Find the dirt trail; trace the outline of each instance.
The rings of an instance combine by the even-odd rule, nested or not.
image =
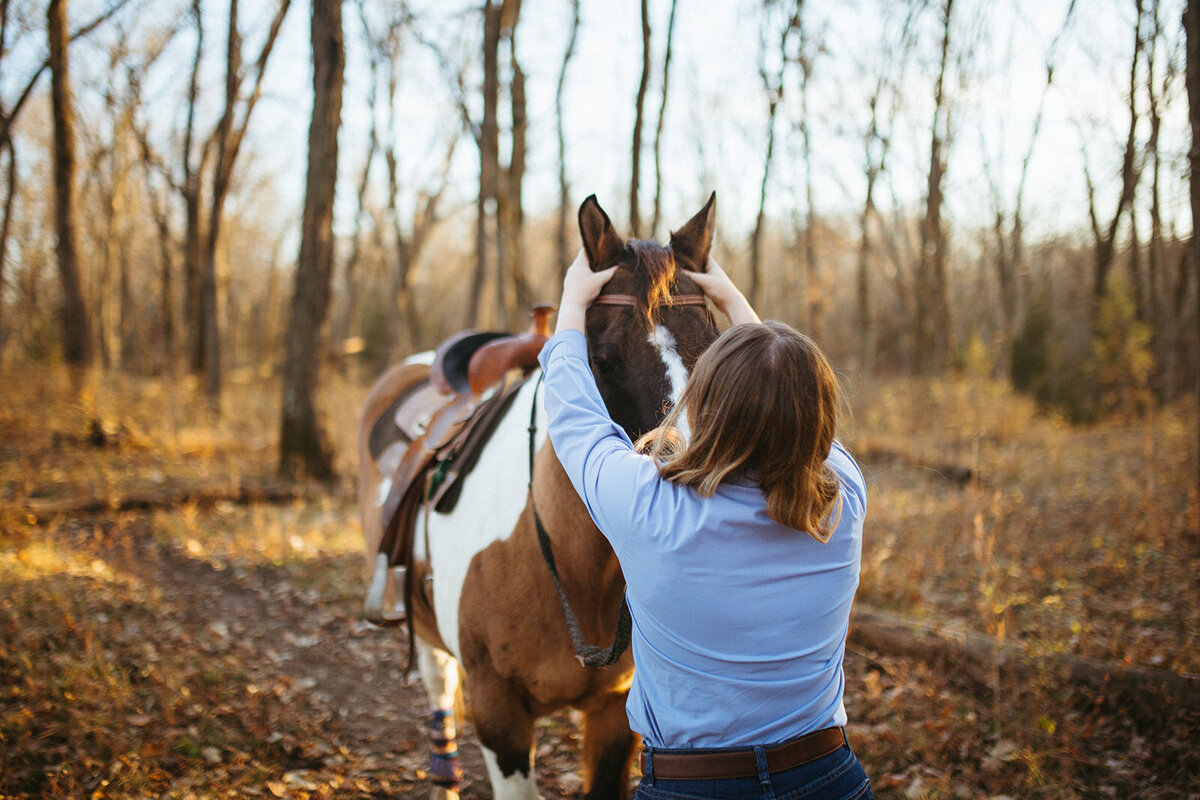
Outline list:
[[[230,566],[157,534],[151,514],[133,514],[120,535],[108,533],[112,518],[77,519],[47,530],[60,544],[105,562],[113,572],[136,578],[143,604],[154,609],[154,629],[121,626],[120,639],[153,646],[197,648],[192,660],[229,690],[220,704],[199,710],[205,716],[229,714],[229,706],[269,706],[268,729],[254,731],[255,720],[234,720],[247,737],[269,744],[255,749],[256,767],[270,773],[247,784],[245,771],[228,765],[238,758],[237,746],[201,747],[190,763],[200,756],[236,779],[240,796],[425,799],[430,791],[423,774],[428,762],[425,691],[405,674],[407,644],[402,629],[380,630],[360,621],[357,590],[323,595],[308,581],[264,558]],[[1012,787],[1036,785],[1029,797],[1110,796],[1200,800],[1193,788],[1197,753],[1186,745],[1196,732],[1195,720],[1183,714],[1148,726],[1122,713],[1121,704],[1084,696],[1033,712],[1043,729],[1036,747],[1021,744],[1005,715],[1042,697],[1029,685],[1004,682],[994,695],[957,684],[948,666],[866,650],[852,643],[846,658],[848,733],[882,798],[934,796],[989,800],[1012,795]],[[536,757],[540,793],[546,798],[579,796],[578,730],[565,712],[539,724]],[[478,746],[468,725],[463,727],[461,751],[466,775],[463,798],[477,800],[491,796]],[[343,554],[313,571],[335,578],[358,561]],[[1075,788],[1062,794],[1043,778],[1050,769]],[[154,722],[165,735],[181,736],[180,721]],[[122,620],[120,607],[108,606],[112,620]],[[358,587],[360,575],[346,576]]]
[[[288,687],[280,701],[303,707],[303,714],[320,721],[325,741],[305,742],[294,758],[294,765],[317,778],[324,765],[353,761],[355,775],[372,777],[369,785],[383,787],[388,797],[423,798],[429,794],[423,771],[428,766],[428,746],[424,720],[428,704],[418,678],[406,675],[407,645],[404,629],[381,630],[360,620],[356,608],[323,600],[315,590],[293,587],[268,565],[254,570],[219,569],[176,546],[157,543],[147,534],[118,546],[92,540],[86,546],[116,570],[134,575],[154,588],[169,615],[194,639],[209,643],[206,649],[236,653],[248,687]],[[565,716],[540,730],[539,771],[544,796],[557,796],[578,786],[569,744],[563,740],[564,727],[571,727]],[[482,760],[468,724],[462,732],[461,754],[466,775],[461,797],[471,799],[491,797]],[[75,538],[91,538],[78,529]],[[306,780],[292,773],[294,783]]]

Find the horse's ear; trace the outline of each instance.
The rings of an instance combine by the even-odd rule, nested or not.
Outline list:
[[[625,242],[616,232],[609,218],[600,206],[594,194],[586,198],[579,210],[579,226],[584,249],[590,266],[593,271],[605,269],[615,264],[624,251]]]
[[[682,259],[680,266],[693,271],[706,271],[708,259],[713,239],[715,216],[715,192],[713,192],[704,207],[678,231],[671,234],[670,244],[676,258],[677,263]]]

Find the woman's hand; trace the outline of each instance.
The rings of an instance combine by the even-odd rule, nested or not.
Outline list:
[[[710,255],[707,265],[707,272],[688,272],[689,277],[693,279],[718,310],[727,317],[732,325],[747,323],[756,323],[761,321],[759,317],[741,291],[737,288],[715,260]]]
[[[615,266],[595,273],[590,268],[585,252],[581,250],[565,274],[561,299],[558,309],[556,332],[572,329],[584,332],[586,309],[597,296],[616,270]]]

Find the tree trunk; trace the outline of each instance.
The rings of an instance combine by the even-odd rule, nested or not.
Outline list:
[[[74,178],[75,158],[73,113],[71,102],[67,45],[67,0],[51,0],[47,11],[54,150],[55,199],[55,220],[57,239],[57,256],[61,287],[60,316],[65,360],[73,366],[89,366],[92,359],[90,326],[83,296],[76,247],[76,224],[74,204]]]
[[[214,409],[218,409],[221,389],[219,287],[216,265],[216,255],[223,209],[232,180],[232,173],[254,109],[261,94],[265,70],[283,22],[290,7],[291,0],[280,0],[262,47],[251,68],[244,71],[241,49],[242,41],[237,29],[237,0],[231,0],[226,57],[225,108],[217,127],[203,145],[198,165],[193,163],[194,120],[203,35],[199,0],[193,0],[192,8],[198,31],[196,55],[189,90],[189,107],[183,157],[185,176],[182,192],[185,198],[187,226],[185,250],[185,274],[187,278],[190,363],[193,372],[204,372],[206,393]],[[211,187],[207,227],[202,216],[201,191],[206,184]],[[247,77],[252,81],[252,89],[241,101],[243,107],[240,118],[235,117],[243,82]],[[216,160],[209,180],[204,177],[214,145],[216,149]]]
[[[499,90],[498,53],[501,30],[502,4],[496,0],[486,0],[484,10],[483,60],[484,66],[483,93],[483,118],[479,129],[478,144],[480,155],[480,183],[476,206],[476,260],[473,284],[473,306],[469,325],[473,327],[486,327],[492,317],[487,311],[489,265],[491,261],[489,221],[494,218],[497,189],[499,180],[498,135],[497,111]]]
[[[559,154],[558,173],[560,194],[557,223],[557,245],[556,249],[560,280],[564,276],[570,260],[567,231],[571,217],[571,197],[566,175],[566,149],[564,129],[563,98],[566,73],[575,49],[580,21],[580,13],[579,0],[572,0],[573,13],[571,30],[557,81],[555,100],[556,108],[556,128]]]
[[[385,158],[387,164],[389,192],[388,215],[392,225],[396,254],[396,263],[391,272],[390,290],[395,309],[404,323],[402,327],[389,334],[389,347],[395,354],[411,352],[415,348],[418,329],[416,317],[417,311],[410,284],[411,250],[404,234],[396,200],[400,194],[398,167],[394,143],[392,141]],[[403,338],[396,335],[402,332]]]
[[[15,147],[11,139],[0,139],[0,153],[7,151],[8,158],[6,169],[5,197],[2,209],[3,218],[0,222],[0,295],[4,290],[8,243],[10,235],[11,223],[14,199],[17,189],[18,174]],[[3,304],[0,301],[0,352],[3,352],[4,332]]]
[[[192,0],[192,14],[196,27],[196,44],[188,90],[188,105],[182,150],[183,183],[180,188],[185,206],[185,232],[183,252],[184,293],[184,322],[187,332],[187,368],[194,374],[200,373],[204,366],[204,325],[202,285],[203,239],[200,214],[202,182],[201,177],[206,159],[202,154],[199,164],[193,164],[193,148],[195,136],[195,121],[199,92],[199,74],[203,52],[204,30],[200,0]]]
[[[316,384],[322,357],[322,334],[328,311],[333,265],[333,239],[332,228],[345,57],[342,27],[341,0],[314,0],[312,4],[311,33],[314,97],[309,136],[309,152],[302,234],[286,352],[280,449],[280,474],[291,478],[306,475],[327,481],[333,477],[332,451],[317,418],[315,403]]]
[[[1137,104],[1137,72],[1143,45],[1142,24],[1143,0],[1135,0],[1136,9],[1134,50],[1130,68],[1128,103],[1129,111],[1129,125],[1121,171],[1122,188],[1114,214],[1105,234],[1097,241],[1095,275],[1093,289],[1093,317],[1098,310],[1100,302],[1107,290],[1108,278],[1115,256],[1115,243],[1121,220],[1125,212],[1132,204],[1139,175],[1135,162],[1137,150],[1137,130],[1139,119]]]
[[[359,274],[359,266],[361,261],[362,219],[366,209],[366,196],[370,181],[372,166],[378,151],[378,135],[376,119],[372,113],[367,152],[356,194],[356,208],[353,231],[351,235],[351,250],[343,266],[343,281],[346,293],[345,311],[340,320],[335,320],[332,333],[334,342],[362,334],[361,315],[361,289],[362,279]],[[370,95],[372,102],[378,100],[376,69],[371,70],[373,86]]]
[[[661,213],[662,174],[661,169],[661,143],[668,97],[670,66],[677,7],[677,0],[672,0],[669,17],[663,65],[661,96],[653,148],[654,150],[655,187],[653,213],[650,234],[651,238],[658,238]]]
[[[642,60],[642,72],[636,102],[635,121],[632,140],[632,157],[630,199],[630,220],[631,236],[636,237],[642,236],[639,203],[640,177],[640,164],[645,97],[649,80],[651,32],[648,5],[648,0],[641,0]]]
[[[159,302],[160,330],[162,337],[162,351],[165,365],[169,373],[173,373],[175,362],[175,346],[176,332],[175,328],[174,277],[171,250],[172,239],[169,220],[169,213],[161,193],[154,190],[150,176],[149,163],[145,172],[145,189],[147,200],[158,234],[160,289]]]
[[[1049,676],[1059,677],[1064,689],[1089,688],[1093,699],[1106,697],[1120,703],[1125,698],[1136,698],[1135,706],[1146,704],[1154,708],[1146,713],[1157,721],[1164,711],[1200,709],[1200,681],[1193,675],[1100,661],[1064,653],[1035,657],[1020,646],[999,642],[993,637],[939,627],[926,622],[856,605],[850,624],[849,642],[856,647],[918,659],[954,675],[958,680],[967,679],[996,692],[996,678],[1008,681],[1044,680]]]
[[[1190,270],[1200,286],[1200,239],[1196,236],[1200,228],[1200,0],[1188,0],[1183,17],[1183,21],[1186,38],[1186,83],[1191,141],[1188,153],[1189,173],[1189,190],[1192,224],[1192,234],[1188,247]],[[1194,329],[1200,346],[1200,325]],[[1200,379],[1196,383],[1197,396],[1200,400]],[[1198,487],[1200,487],[1200,469],[1198,469]],[[1197,298],[1200,302],[1200,291],[1196,291]],[[1200,434],[1200,424],[1196,429]],[[1200,306],[1196,310],[1200,315]]]
[[[524,262],[523,231],[524,220],[523,203],[523,181],[526,164],[526,134],[527,124],[525,78],[517,59],[516,31],[521,5],[520,0],[506,0],[504,6],[502,35],[507,40],[510,62],[511,147],[508,166],[501,171],[497,195],[498,246],[497,275],[502,317],[506,330],[521,317],[521,311],[529,307],[529,294]]]
[[[815,241],[816,218],[815,211],[811,129],[809,123],[809,83],[813,61],[819,48],[814,48],[812,52],[806,52],[804,29],[802,24],[799,28],[800,36],[800,54],[801,80],[800,91],[801,109],[800,126],[802,151],[805,173],[806,228],[804,239],[806,311],[806,325],[811,336],[819,343],[824,340],[824,303],[822,279],[816,254]]]
[[[782,85],[782,76],[775,91],[768,90],[769,99],[767,129],[767,139],[763,163],[763,168],[759,191],[759,201],[751,241],[749,296],[752,305],[758,305],[761,300],[762,267],[761,260],[762,239],[765,228],[765,207],[775,140],[775,121]]]
[[[926,212],[920,228],[921,251],[919,255],[916,288],[916,325],[915,368],[917,372],[937,371],[944,367],[953,348],[946,273],[946,238],[941,216],[946,166],[946,147],[949,131],[948,110],[945,94],[945,82],[948,63],[953,0],[945,0],[943,11],[943,32],[939,72],[935,86],[935,104],[930,143],[930,164],[927,183]]]
[[[874,369],[873,359],[874,355],[869,270],[872,247],[870,228],[871,221],[877,216],[874,197],[875,187],[882,165],[883,157],[875,161],[874,148],[886,146],[886,140],[878,134],[878,104],[882,89],[882,81],[879,81],[870,101],[870,121],[864,147],[866,188],[863,206],[859,218],[860,240],[858,251],[856,297],[857,301],[858,325],[859,368],[869,375]]]
[[[222,380],[220,323],[220,301],[216,261],[223,206],[231,178],[233,118],[241,76],[241,38],[238,29],[238,0],[231,0],[228,20],[225,83],[225,107],[216,132],[217,155],[208,222],[207,238],[204,248],[200,281],[203,336],[203,354],[206,396],[214,408],[219,408]]]
[[[1152,0],[1151,7],[1153,30],[1148,49],[1147,88],[1150,134],[1146,145],[1147,158],[1151,160],[1150,233],[1147,256],[1147,318],[1153,322],[1156,351],[1160,354],[1158,384],[1164,399],[1174,399],[1177,389],[1173,382],[1173,331],[1176,321],[1168,312],[1163,292],[1163,273],[1165,258],[1162,230],[1160,136],[1161,120],[1160,97],[1158,87],[1157,53],[1162,31],[1159,0]],[[1167,78],[1163,84],[1165,92],[1175,73],[1169,63],[1166,68]]]

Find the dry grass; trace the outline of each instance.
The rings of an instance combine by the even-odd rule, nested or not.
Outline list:
[[[1159,411],[1144,419],[1110,421],[1087,428],[1072,428],[1056,418],[1038,414],[1030,402],[995,383],[973,380],[897,381],[859,388],[851,439],[867,449],[898,451],[910,457],[906,464],[866,464],[871,491],[861,601],[917,615],[953,621],[1038,651],[1068,652],[1123,663],[1200,673],[1200,581],[1200,541],[1197,518],[1195,405],[1184,404]],[[978,477],[962,489],[944,479],[931,465],[960,464]]]
[[[423,797],[418,772],[405,766],[424,749],[414,726],[382,764],[328,730],[331,709],[284,651],[307,652],[294,616],[319,618],[322,641],[340,641],[353,626],[362,587],[362,559],[352,491],[354,428],[364,388],[333,377],[323,396],[342,481],[334,488],[310,486],[299,500],[279,505],[232,503],[32,521],[24,509],[32,500],[121,497],[175,486],[232,484],[270,477],[275,468],[279,386],[271,376],[245,375],[231,379],[222,418],[212,418],[190,378],[167,382],[108,376],[77,396],[64,373],[19,366],[0,381],[0,797]],[[1167,408],[1147,418],[1072,429],[996,383],[958,380],[893,380],[850,387],[855,410],[845,438],[862,453],[891,452],[890,459],[863,458],[871,497],[860,602],[981,632],[1039,654],[1063,652],[1177,671],[1199,672],[1200,599],[1195,406]],[[1182,717],[1149,728],[1098,699],[1073,696],[1052,675],[980,695],[948,674],[902,656],[852,652],[846,665],[852,739],[884,798],[1123,797],[1195,798],[1200,758],[1185,744],[1195,725]],[[260,625],[249,617],[213,618],[215,604],[248,614],[264,601],[292,614]],[[937,472],[938,465],[965,465],[978,477],[961,488]],[[355,638],[369,664],[383,664],[389,649]],[[110,443],[96,448],[86,442],[92,418],[100,418]],[[546,761],[571,755],[561,746]],[[553,781],[542,793],[561,796]]]

